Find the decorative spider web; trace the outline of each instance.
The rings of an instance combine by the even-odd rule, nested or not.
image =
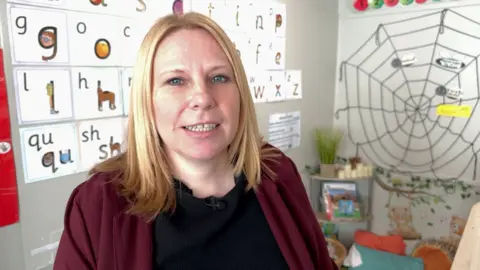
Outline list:
[[[480,41],[480,23],[452,10],[446,9],[441,11],[407,19],[378,25],[376,31],[347,60],[343,61],[340,70],[340,81],[343,82],[345,99],[335,115],[338,120],[341,114],[346,114],[348,138],[356,145],[357,155],[359,151],[374,164],[398,173],[413,175],[432,175],[438,179],[453,180],[460,178],[476,178],[477,155],[480,150],[480,121],[476,121],[476,128],[474,118],[480,95],[479,71]],[[471,106],[471,116],[466,118],[437,116],[436,109],[439,104],[466,105]],[[456,68],[446,66],[445,61],[454,59],[459,61]]]

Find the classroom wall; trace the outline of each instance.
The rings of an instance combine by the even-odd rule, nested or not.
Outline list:
[[[286,0],[287,9],[286,69],[302,69],[303,99],[285,102],[257,104],[256,108],[262,134],[268,135],[268,118],[271,113],[295,111],[301,111],[301,146],[290,150],[286,153],[292,157],[300,171],[305,165],[315,163],[315,154],[310,132],[316,126],[332,124],[333,115],[333,105],[336,71],[336,61],[338,18],[338,5],[333,1],[308,1]],[[4,41],[5,57],[10,109],[12,121],[12,133],[17,172],[20,210],[20,223],[0,228],[0,270],[37,269],[51,269],[56,245],[62,230],[63,215],[65,204],[73,188],[86,179],[85,173],[75,174],[32,183],[26,185],[22,167],[17,110],[11,64],[10,47],[8,42]],[[5,1],[1,1],[0,10],[0,19],[6,17]],[[3,37],[7,32],[7,26],[4,19],[1,22]],[[303,183],[308,183],[306,174]]]
[[[477,139],[479,115],[476,111],[480,90],[478,86],[478,65],[480,25],[458,15],[454,12],[478,21],[480,9],[478,1],[463,0],[440,3],[416,4],[359,12],[352,9],[352,1],[339,1],[339,40],[337,68],[342,69],[342,80],[338,77],[336,83],[336,110],[340,110],[334,123],[350,131],[345,141],[344,155],[351,156],[357,153],[368,162],[372,162],[387,169],[380,173],[379,179],[384,185],[375,185],[374,193],[372,231],[381,234],[387,234],[401,227],[410,250],[419,239],[438,238],[450,238],[459,239],[471,208],[480,198],[477,170],[480,168],[472,159],[480,144]],[[435,67],[404,67],[403,71],[389,77],[394,70],[390,63],[392,59],[410,53],[415,54],[419,65],[434,61],[445,51],[458,58],[459,52],[468,54],[463,59],[467,63],[473,60],[472,64],[455,74]],[[463,91],[463,97],[470,100],[462,103],[471,106],[473,113],[467,118],[446,116],[437,119],[436,106],[443,103],[456,103],[450,99],[445,100],[435,94],[436,88],[444,84],[448,87],[460,86]],[[417,100],[423,96],[418,120],[411,121],[415,110],[405,109],[405,105]],[[442,10],[449,8],[444,18],[445,32],[436,40],[438,27],[441,23]],[[388,35],[392,41],[378,47],[375,41],[377,36],[381,44]],[[386,31],[375,34],[379,24],[383,24]],[[394,211],[402,211],[404,218],[393,217]],[[411,21],[407,19],[428,14],[434,15]],[[401,35],[402,33],[432,27],[428,30]],[[453,29],[468,33],[471,37],[457,33]],[[441,44],[419,48],[420,44]],[[428,75],[429,81],[424,88],[423,82]],[[388,23],[405,20],[401,25]],[[401,170],[405,173],[397,173],[392,169]],[[410,83],[402,85],[407,77]],[[355,143],[360,143],[360,148],[355,147]],[[443,181],[454,178],[454,182]],[[428,148],[433,151],[419,151]],[[343,60],[349,63],[342,66]],[[405,123],[403,130],[398,128]],[[357,67],[363,68],[357,73]],[[417,48],[402,50],[409,47]],[[392,52],[398,52],[389,57]]]

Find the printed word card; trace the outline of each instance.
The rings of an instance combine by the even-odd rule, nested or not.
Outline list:
[[[301,130],[301,126],[300,111],[294,111],[296,112],[280,113],[270,115],[269,120],[269,129],[268,127],[269,136],[268,140],[270,144],[282,150],[286,150],[300,146]]]

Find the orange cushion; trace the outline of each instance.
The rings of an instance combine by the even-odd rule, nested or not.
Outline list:
[[[406,245],[402,237],[398,235],[391,235],[383,236],[367,231],[361,230],[357,230],[354,234],[354,242],[362,246],[381,251],[393,253],[399,255],[405,256]]]
[[[426,246],[422,246],[416,250],[412,256],[423,259],[424,263],[425,270],[450,270],[452,262],[444,252],[438,248]]]

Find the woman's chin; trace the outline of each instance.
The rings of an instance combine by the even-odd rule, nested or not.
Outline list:
[[[227,147],[220,147],[217,145],[198,145],[198,146],[190,148],[191,149],[186,149],[185,153],[189,158],[193,160],[204,161],[208,161],[221,158],[226,158],[228,157],[227,152]]]

